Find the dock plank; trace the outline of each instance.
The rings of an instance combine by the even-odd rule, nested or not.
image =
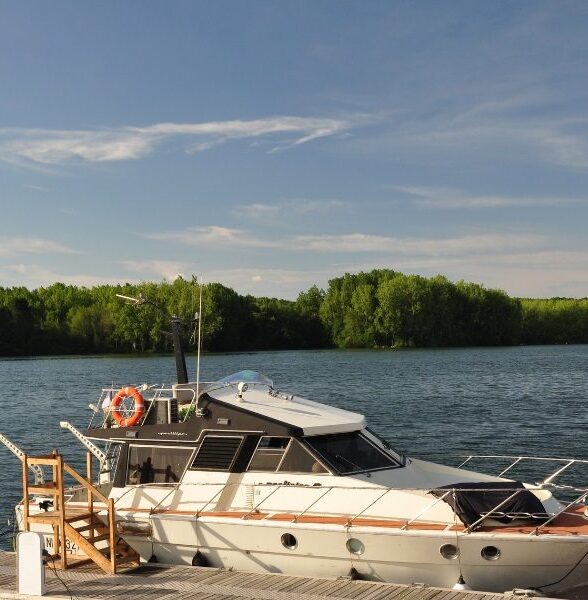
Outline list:
[[[58,598],[69,598],[70,594],[80,600],[121,600],[131,597],[135,600],[178,600],[289,600],[508,600],[508,595],[459,591],[416,585],[410,586],[376,582],[294,576],[277,573],[265,573],[245,572],[206,567],[158,565],[146,565],[115,575],[106,575],[95,566],[89,565],[73,570],[56,572],[48,568],[46,579],[49,597]],[[17,590],[16,561],[14,553],[0,551],[0,600],[15,599]]]

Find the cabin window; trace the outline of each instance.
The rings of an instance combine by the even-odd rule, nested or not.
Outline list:
[[[396,449],[391,446],[388,441],[379,435],[373,430],[369,427],[366,427],[366,431],[382,445],[386,451],[392,455],[402,466],[405,466],[407,461],[406,457],[400,452]]]
[[[306,449],[296,440],[293,439],[279,467],[279,472],[318,473],[328,473],[328,470]]]
[[[193,469],[228,471],[233,464],[236,455],[240,448],[243,441],[243,436],[223,436],[205,435],[191,467]]]
[[[287,437],[277,437],[263,436],[260,440],[250,462],[248,469],[250,471],[258,471],[275,472],[280,464],[285,452],[288,447],[291,439]]]
[[[180,481],[189,460],[193,452],[193,448],[131,445],[129,449],[126,484],[130,485],[156,483],[176,483]]]
[[[354,473],[373,470],[396,468],[403,465],[378,448],[358,432],[307,437],[305,440],[311,447],[320,456],[340,474]]]

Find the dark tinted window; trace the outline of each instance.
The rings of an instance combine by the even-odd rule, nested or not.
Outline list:
[[[327,469],[307,450],[297,441],[293,440],[286,453],[280,465],[279,472],[317,473],[328,473]]]
[[[129,449],[129,457],[127,471],[127,485],[151,483],[174,483],[179,481],[182,476],[193,450],[189,448],[178,448],[143,446],[136,446],[132,445]]]
[[[399,463],[378,449],[358,432],[351,433],[319,436],[305,438],[306,442],[337,471],[343,474],[378,469],[399,467]]]
[[[221,470],[229,470],[234,460],[235,456],[241,445],[243,437],[213,436],[208,435],[204,437],[196,456],[191,466],[192,469]]]
[[[275,471],[278,467],[290,442],[290,438],[284,437],[275,437],[265,436],[260,439],[258,446],[251,460],[248,471],[266,471],[271,472]]]
[[[373,430],[369,427],[366,427],[366,430],[378,440],[386,450],[388,450],[393,457],[400,463],[404,466],[406,463],[406,457],[400,452],[396,448],[392,447],[388,441]]]

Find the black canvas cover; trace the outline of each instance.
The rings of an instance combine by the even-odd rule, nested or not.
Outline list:
[[[549,517],[541,501],[520,482],[471,482],[454,484],[433,490],[430,493],[448,503],[460,519],[466,526],[470,526],[510,497],[518,490],[522,490],[500,507],[491,517],[503,523],[508,523],[515,519],[533,520],[533,522],[545,520]]]

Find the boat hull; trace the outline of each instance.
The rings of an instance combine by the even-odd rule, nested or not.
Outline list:
[[[353,567],[364,579],[406,584],[419,583],[442,587],[452,587],[461,575],[472,589],[481,591],[502,592],[518,588],[543,588],[550,594],[559,593],[585,583],[588,579],[588,538],[565,536],[487,533],[458,534],[454,531],[426,531],[309,524],[260,522],[218,518],[153,515],[150,521],[150,535],[125,535],[125,541],[144,558],[172,564],[192,564],[198,550],[210,566],[260,572],[272,572],[309,576],[334,577],[346,576]],[[459,548],[459,557],[445,558],[440,551],[441,547],[448,544]],[[484,558],[484,548],[497,547],[500,555],[492,559]],[[350,539],[360,541],[361,555],[349,551]],[[287,548],[282,542],[285,533],[295,537],[295,547]]]

